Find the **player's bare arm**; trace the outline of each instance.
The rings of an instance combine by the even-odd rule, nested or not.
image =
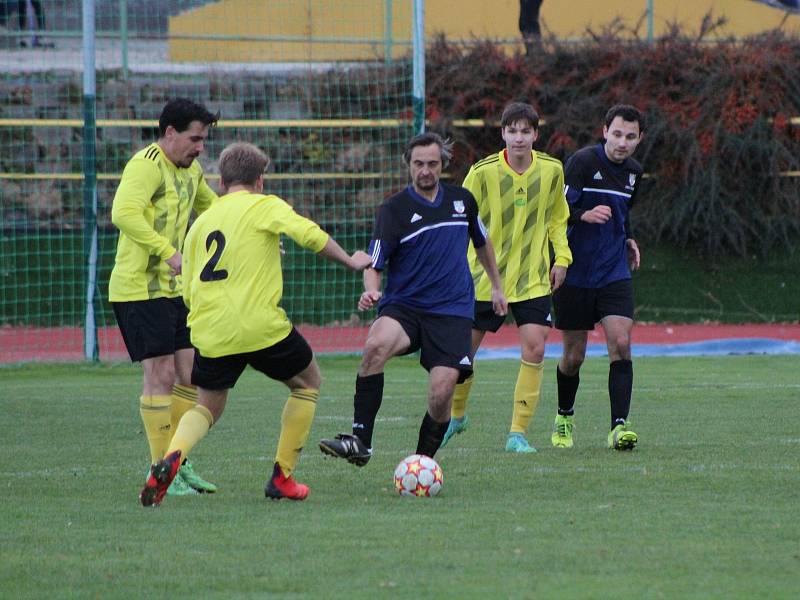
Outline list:
[[[361,271],[371,264],[371,257],[366,253],[362,251],[357,251],[351,256],[347,254],[344,249],[330,236],[326,244],[318,254],[334,262],[336,262],[354,271]]]
[[[637,270],[640,266],[640,262],[641,258],[640,251],[637,244],[634,239],[630,238],[626,240],[626,242],[629,265],[632,271]]]
[[[382,277],[380,272],[371,268],[366,268],[363,273],[364,284],[365,290],[360,297],[358,303],[358,309],[362,311],[373,308],[379,301],[382,296],[382,292],[380,290]]]
[[[508,303],[503,291],[502,281],[496,264],[496,260],[494,250],[490,240],[487,238],[485,245],[475,250],[478,259],[487,274],[492,286],[491,293],[493,309],[496,315],[505,316],[508,311]]]
[[[567,269],[566,267],[558,265],[554,265],[551,270],[550,274],[550,278],[551,292],[555,291],[562,285],[564,280],[565,280]]]

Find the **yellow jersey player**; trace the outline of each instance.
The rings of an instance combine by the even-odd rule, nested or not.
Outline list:
[[[539,401],[546,339],[551,327],[551,292],[561,286],[572,258],[565,234],[569,211],[564,192],[564,175],[561,162],[543,153],[534,151],[533,144],[538,136],[539,117],[533,107],[524,103],[511,103],[505,108],[501,119],[502,137],[507,147],[472,166],[463,184],[475,196],[482,220],[497,253],[497,263],[503,282],[503,289],[518,328],[521,342],[521,363],[514,393],[512,421],[505,448],[507,452],[530,453],[537,452],[525,437]],[[487,331],[497,332],[505,319],[492,310],[490,279],[471,251],[470,262],[476,297],[472,334],[471,357],[475,355]],[[468,423],[466,406],[474,375],[456,387],[452,404],[451,421],[442,444],[446,444],[452,436],[465,431]],[[550,246],[555,255],[553,267],[550,261]]]
[[[192,343],[197,348],[191,380],[199,389],[199,404],[183,416],[163,460],[154,465],[139,498],[144,507],[159,504],[177,473],[182,459],[205,435],[222,414],[228,395],[247,365],[286,385],[290,391],[281,416],[281,429],[274,466],[265,488],[266,497],[302,500],[308,496],[308,487],[295,481],[293,472],[310,430],[319,394],[321,376],[309,344],[293,327],[280,303],[283,292],[279,236],[284,233],[301,246],[354,270],[361,270],[371,263],[371,257],[361,250],[350,256],[315,223],[295,213],[289,205],[277,196],[263,194],[264,171],[270,161],[260,149],[248,143],[234,143],[221,152],[219,164],[222,185],[226,193],[213,207],[198,218],[186,236],[183,299],[188,307]]]
[[[173,99],[165,105],[159,118],[159,139],[134,155],[125,168],[112,205],[112,221],[120,231],[115,261],[109,284],[109,298],[131,360],[142,364],[144,379],[140,402],[140,412],[150,449],[151,464],[163,457],[177,423],[183,414],[197,403],[197,392],[190,382],[193,354],[186,322],[187,311],[182,301],[180,279],[183,243],[191,212],[203,213],[218,197],[205,181],[202,168],[196,159],[203,150],[210,128],[219,118],[203,106],[186,99]],[[216,491],[216,486],[200,478],[187,460],[169,491],[170,495],[182,495]]]

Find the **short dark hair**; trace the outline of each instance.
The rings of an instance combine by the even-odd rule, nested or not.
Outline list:
[[[161,137],[165,136],[167,127],[172,126],[176,131],[181,132],[185,131],[193,121],[199,121],[205,125],[213,125],[217,123],[220,113],[213,114],[202,105],[185,98],[175,98],[168,101],[162,110],[159,120],[159,133]]]
[[[413,149],[419,146],[428,146],[434,144],[439,146],[441,155],[442,167],[446,169],[453,154],[452,150],[453,144],[449,139],[445,139],[437,133],[431,132],[426,132],[415,136],[407,143],[403,155],[403,159],[406,165],[410,165],[411,154]]]
[[[539,116],[533,106],[529,104],[521,102],[512,102],[505,107],[501,117],[501,127],[505,127],[522,120],[528,121],[534,130],[538,130],[539,122]]]
[[[607,111],[604,121],[606,127],[609,127],[614,119],[619,116],[625,121],[638,123],[640,134],[645,130],[645,118],[643,113],[638,109],[632,105],[624,104],[616,104]]]
[[[221,153],[219,159],[219,170],[222,183],[227,188],[237,184],[242,185],[253,185],[264,172],[269,163],[269,159],[265,153],[253,144],[242,142],[236,142],[227,146]]]

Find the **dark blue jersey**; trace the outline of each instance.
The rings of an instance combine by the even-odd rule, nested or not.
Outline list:
[[[574,286],[590,288],[603,287],[613,282],[631,278],[627,255],[626,240],[631,237],[629,222],[629,210],[636,196],[643,170],[638,162],[630,158],[619,164],[609,161],[602,143],[579,150],[565,162],[566,197],[570,208],[567,236],[573,260],[567,272],[565,283]],[[612,209],[612,217],[604,224],[591,224],[580,221],[580,214],[602,204],[607,205]]]
[[[386,200],[379,208],[370,248],[373,269],[387,272],[383,295],[379,303],[379,308],[389,304],[400,304],[426,312],[472,319],[474,310],[474,287],[467,260],[467,251],[469,240],[478,249],[486,244],[486,231],[479,218],[477,204],[471,193],[465,188],[439,183],[439,191],[433,203],[415,192],[411,186]]]

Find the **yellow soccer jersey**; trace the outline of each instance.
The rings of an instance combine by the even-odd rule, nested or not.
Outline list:
[[[164,261],[182,248],[191,212],[203,213],[218,197],[205,181],[202,168],[196,160],[187,168],[178,168],[166,157],[156,142],[134,155],[125,168],[112,205],[112,221],[120,230],[115,261],[109,284],[109,301],[116,302],[145,300],[163,297],[177,297],[181,295],[180,280],[170,275],[170,266]]]
[[[218,202],[195,221],[186,238],[183,267],[184,301],[190,310],[188,320],[193,344],[203,356],[211,358],[254,351],[271,346],[285,338],[291,330],[291,324],[284,311],[279,305],[283,292],[279,234],[286,234],[302,247],[319,253],[330,238],[317,224],[295,213],[287,203],[276,196],[257,194],[240,191],[221,197]]]
[[[522,174],[517,174],[509,165],[502,151],[473,164],[462,185],[471,191],[478,203],[480,217],[487,229],[496,254],[498,268],[504,284],[504,292],[509,302],[524,301],[549,294],[550,251],[548,242],[553,246],[556,265],[567,266],[573,261],[566,237],[566,227],[569,211],[564,192],[564,177],[562,163],[544,153],[532,152],[533,164]],[[491,284],[471,245],[468,256],[475,286],[476,300],[491,301]]]

